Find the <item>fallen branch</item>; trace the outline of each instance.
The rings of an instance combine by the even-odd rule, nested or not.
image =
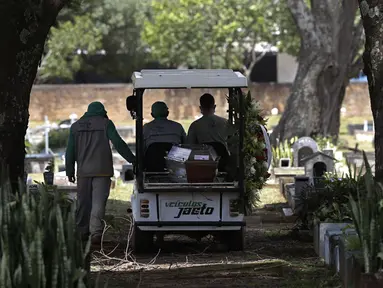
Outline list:
[[[236,270],[245,270],[252,269],[252,271],[262,271],[266,269],[273,269],[278,268],[289,265],[287,262],[279,260],[267,260],[253,261],[238,263],[227,263],[205,264],[179,267],[164,269],[156,269],[155,273],[158,273],[166,271],[172,273],[178,274],[201,273]],[[142,271],[142,273],[153,273],[154,271],[150,270],[148,271]]]

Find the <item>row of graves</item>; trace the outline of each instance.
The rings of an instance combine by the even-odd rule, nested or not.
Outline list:
[[[75,199],[77,192],[77,185],[69,182],[67,179],[65,172],[61,172],[55,173],[55,165],[56,159],[53,154],[27,154],[25,158],[24,169],[25,181],[27,184],[27,188],[29,192],[34,193],[38,193],[40,186],[38,182],[32,181],[31,174],[43,174],[43,180],[46,186],[49,190],[60,192],[65,192],[71,199]]]
[[[373,142],[374,138],[375,132],[374,122],[372,121],[364,120],[363,124],[349,124],[347,128],[348,132],[349,135],[353,135],[358,142]]]
[[[65,165],[55,165],[58,163],[56,155],[52,154],[27,154],[25,158],[25,181],[29,190],[33,192],[37,192],[39,188],[39,184],[32,180],[31,174],[43,174],[43,181],[57,191],[67,193],[71,199],[75,199],[77,192],[77,185],[68,181],[65,170]],[[125,169],[132,170],[132,163],[127,163],[125,159],[117,153],[113,153],[114,172],[114,176],[112,179],[112,189],[116,186],[116,179],[120,178]],[[134,149],[132,148],[132,152],[134,153]]]
[[[280,187],[282,194],[286,196],[290,204],[294,205],[294,200],[290,200],[288,199],[294,199],[295,182],[298,184],[298,191],[300,186],[312,183],[316,185],[320,185],[320,181],[325,173],[334,171],[336,159],[334,157],[334,150],[330,149],[327,149],[320,151],[317,143],[311,137],[302,137],[295,142],[292,147],[293,153],[293,162],[292,164],[290,158],[283,158],[279,160],[279,167],[274,167],[273,174]]]
[[[316,142],[311,137],[304,137],[297,140],[292,146],[293,152],[293,164],[288,158],[279,160],[279,167],[274,167],[274,177],[278,179],[281,192],[287,201],[290,208],[283,208],[284,216],[299,216],[306,203],[302,203],[307,197],[302,193],[315,193],[324,187],[323,177],[326,172],[335,172],[335,168],[339,169],[341,165],[341,155],[352,165],[361,169],[363,162],[363,156],[362,152],[357,150],[342,154],[337,153],[335,158],[333,149],[326,149],[320,150]],[[314,247],[316,252],[325,262],[329,266],[340,275],[344,287],[360,287],[355,283],[360,283],[360,279],[363,269],[356,259],[361,255],[362,251],[349,248],[350,239],[357,237],[357,233],[349,223],[332,223],[320,222],[314,224],[314,228],[307,232],[313,236]],[[375,162],[374,153],[366,153],[369,163],[373,167]],[[314,189],[307,189],[308,186],[316,188]]]

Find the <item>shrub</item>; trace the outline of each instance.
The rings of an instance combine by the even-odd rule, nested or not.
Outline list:
[[[76,231],[75,222],[75,204],[62,193],[49,189],[41,184],[39,193],[29,193],[20,181],[18,193],[12,193],[8,177],[3,173],[0,184],[0,287],[29,287],[33,288],[54,287],[86,287],[89,269],[89,261],[88,256],[90,244],[85,245]]]
[[[364,265],[364,273],[375,273],[383,268],[381,249],[382,249],[383,235],[383,185],[376,181],[369,164],[365,152],[363,152],[364,160],[364,164],[366,168],[366,172],[363,177],[364,185],[358,186],[357,192],[357,196],[350,195],[349,204],[352,215],[353,223],[358,235],[362,250]]]
[[[70,129],[58,129],[56,130],[51,130],[49,133],[49,148],[52,149],[57,149],[66,148],[68,141]],[[45,146],[45,140],[44,140],[37,145],[38,152],[44,150]]]
[[[279,166],[279,162],[281,158],[289,158],[290,160],[291,166],[293,163],[293,159],[292,146],[296,140],[299,138],[295,137],[291,139],[283,141],[278,143],[277,146],[272,147],[273,157],[273,167],[277,167]]]
[[[268,172],[267,153],[266,140],[264,137],[261,125],[266,129],[267,120],[262,117],[259,105],[251,96],[250,92],[241,94],[243,98],[243,111],[240,108],[239,94],[232,98],[233,99],[228,98],[230,106],[233,107],[234,123],[229,123],[228,128],[229,133],[228,142],[229,150],[235,155],[239,142],[239,123],[240,123],[238,115],[243,112],[244,124],[244,137],[243,141],[244,167],[245,193],[244,197],[245,211],[247,215],[251,213],[251,210],[259,200],[259,191],[265,186],[267,179],[271,176]]]
[[[349,171],[347,175],[339,175],[336,173],[326,173],[323,181],[324,185],[323,189],[310,185],[303,190],[298,200],[298,221],[302,222],[304,226],[309,228],[317,222],[351,222],[352,213],[349,207],[349,196],[357,197],[358,190],[365,185],[361,170],[357,174],[357,170],[354,164],[354,170],[348,163],[348,169]]]

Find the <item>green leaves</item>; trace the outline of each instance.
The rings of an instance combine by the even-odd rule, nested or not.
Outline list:
[[[266,33],[268,25],[265,21],[264,17],[267,7],[272,7],[268,1],[260,0],[253,1],[245,0],[221,0],[217,1],[209,0],[194,0],[170,1],[152,0],[152,18],[146,21],[143,33],[143,39],[150,47],[153,57],[170,66],[188,65],[198,68],[240,68],[243,64],[244,51],[253,47],[255,43],[259,42]]]
[[[94,26],[92,19],[87,15],[82,16],[75,16],[73,22],[71,21],[62,22],[58,28],[51,28],[51,35],[47,42],[48,53],[43,60],[39,73],[41,78],[55,77],[58,76],[69,79],[72,79],[74,73],[78,71],[82,67],[83,61],[83,57],[82,53],[92,54],[102,47],[102,37],[101,30]]]
[[[349,202],[351,212],[354,225],[361,243],[363,255],[365,271],[367,273],[376,273],[381,267],[381,263],[378,258],[383,238],[383,210],[381,204],[383,197],[383,190],[381,184],[376,181],[373,175],[365,153],[364,154],[364,163],[366,168],[366,172],[363,176],[364,184],[363,186],[358,186],[357,197],[350,195]]]
[[[32,288],[59,287],[68,288],[83,287],[87,276],[86,255],[89,251],[89,245],[85,252],[79,235],[75,232],[75,223],[74,219],[75,203],[72,204],[57,191],[42,185],[39,194],[31,194],[25,191],[25,187],[20,186],[19,194],[13,195],[7,178],[2,174],[0,189],[0,287],[28,287]]]
[[[229,131],[231,131],[228,143],[229,149],[234,155],[238,147],[238,139],[237,134],[239,130],[239,120],[238,116],[240,112],[239,107],[239,97],[244,97],[244,104],[243,115],[245,122],[245,126],[244,145],[243,150],[244,154],[245,178],[245,190],[246,206],[249,211],[259,200],[259,192],[265,184],[268,177],[269,178],[266,158],[265,141],[261,125],[265,126],[267,122],[264,118],[260,116],[261,111],[258,104],[251,96],[250,92],[228,99],[233,110],[234,120],[234,124],[229,124]]]
[[[274,167],[278,167],[280,158],[289,158],[291,164],[293,163],[293,159],[292,146],[294,143],[298,138],[299,137],[295,137],[289,140],[287,138],[285,141],[278,143],[278,145],[274,147],[272,147],[273,157],[273,165]]]

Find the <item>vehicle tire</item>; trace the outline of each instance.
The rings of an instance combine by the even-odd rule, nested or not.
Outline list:
[[[232,231],[227,231],[225,234],[225,241],[228,247],[229,251],[242,251],[244,250],[245,242],[245,227],[241,227],[241,229],[240,230]]]
[[[138,228],[136,224],[134,224],[132,236],[130,240],[131,247],[135,253],[143,253],[152,252],[153,248],[153,236],[154,236],[153,232],[149,231],[143,231]]]

